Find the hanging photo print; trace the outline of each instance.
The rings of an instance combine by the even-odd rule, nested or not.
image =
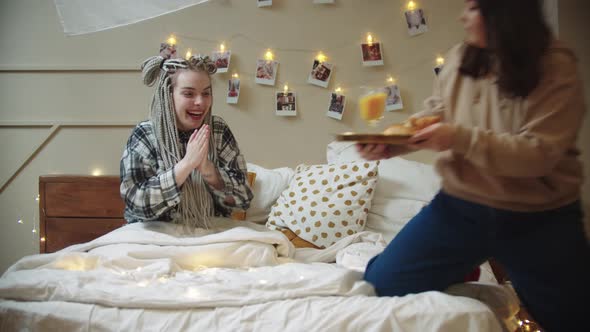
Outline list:
[[[389,111],[400,110],[403,108],[403,104],[398,86],[394,84],[395,85],[386,86],[385,89],[386,93],[387,91],[386,106],[386,111]]]
[[[408,30],[408,33],[413,36],[427,32],[428,30],[425,17],[422,9],[415,9],[413,10],[409,10],[405,12],[405,16]]]
[[[436,76],[438,76],[440,72],[443,68],[444,64],[444,58],[443,58],[439,56],[436,60],[436,65],[434,68],[434,72]]]
[[[383,56],[382,51],[381,44],[377,42],[371,43],[365,43],[361,44],[362,62],[364,66],[378,66],[383,65]]]
[[[225,73],[228,71],[230,63],[231,57],[231,51],[216,51],[212,53],[212,60],[215,64],[217,68],[217,73]]]
[[[332,0],[313,0],[313,3],[316,4],[332,4],[336,1]]]
[[[257,0],[258,7],[265,7],[272,6],[272,0]]]
[[[274,86],[279,63],[273,60],[268,60],[258,59],[257,64],[255,82],[259,84]]]
[[[326,88],[329,84],[330,79],[333,69],[333,65],[325,62],[321,62],[318,60],[314,60],[313,66],[310,74],[308,78],[308,83],[322,87]]]
[[[438,65],[434,67],[434,71],[435,75],[437,75],[438,76],[443,67],[442,63],[441,65]]]
[[[162,43],[161,42],[160,47],[159,55],[166,59],[176,58],[176,48],[175,44],[167,43]]]
[[[277,91],[275,101],[276,99],[276,115],[281,116],[296,116],[296,96],[295,92],[287,91]]]
[[[338,119],[336,120],[341,120],[343,115],[344,110],[346,101],[346,97],[343,95],[333,92],[331,95],[330,102],[327,114],[326,115],[331,118]]]
[[[226,99],[228,104],[237,104],[240,92],[240,82],[239,78],[235,77],[232,77],[229,81],[227,99]]]

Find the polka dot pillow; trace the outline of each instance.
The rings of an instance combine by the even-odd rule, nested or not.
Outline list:
[[[296,169],[296,173],[288,188],[283,191],[272,208],[266,225],[271,229],[278,230],[289,229],[302,239],[311,243],[320,248],[326,248],[344,237],[352,235],[364,229],[367,217],[377,180],[379,162],[358,161],[340,164],[316,165],[299,165]]]

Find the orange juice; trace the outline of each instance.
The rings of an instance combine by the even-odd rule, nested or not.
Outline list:
[[[359,101],[360,115],[363,120],[370,122],[374,122],[380,120],[383,114],[385,107],[385,102],[388,95],[384,92],[374,92],[361,97]]]

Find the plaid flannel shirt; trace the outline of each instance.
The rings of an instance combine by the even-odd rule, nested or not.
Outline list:
[[[126,204],[124,216],[128,222],[147,221],[171,221],[177,213],[177,207],[181,199],[181,190],[176,182],[173,168],[166,169],[163,164],[163,160],[157,150],[157,142],[151,121],[143,121],[135,127],[128,141],[120,163],[120,175],[121,179],[120,192]],[[249,207],[253,194],[247,183],[247,173],[246,162],[230,129],[222,118],[213,115],[213,131],[217,152],[217,165],[224,187],[221,191],[206,184],[208,190],[212,196],[216,215],[230,216],[233,208],[245,209]],[[180,140],[185,147],[191,133],[180,133]],[[229,206],[223,202],[227,195],[235,199],[235,206]]]

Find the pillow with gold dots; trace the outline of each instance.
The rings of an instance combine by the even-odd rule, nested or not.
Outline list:
[[[287,189],[283,191],[272,208],[266,224],[268,228],[278,230],[289,229],[302,239],[311,243],[320,248],[327,248],[339,240],[364,230],[369,209],[377,181],[379,161],[356,161],[339,164],[313,165],[299,165]]]

